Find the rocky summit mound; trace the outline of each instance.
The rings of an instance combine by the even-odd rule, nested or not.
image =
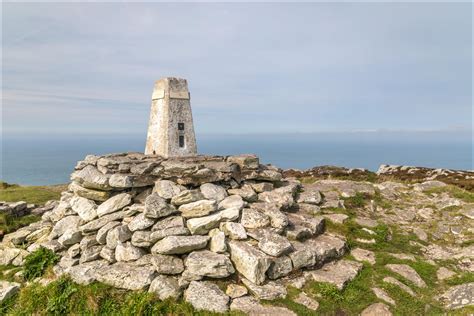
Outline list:
[[[365,296],[385,302],[366,306],[365,315],[390,315],[389,305],[396,305],[382,284],[402,289],[409,298],[425,294],[434,283],[427,278],[431,273],[419,274],[410,264],[421,258],[428,261],[413,266],[431,271],[430,265],[436,266],[435,260],[457,259],[452,265],[456,270],[472,272],[472,204],[437,191],[447,185],[436,180],[413,185],[391,182],[377,183],[343,180],[317,180],[303,184],[294,178],[284,177],[279,168],[260,164],[258,157],[251,155],[229,156],[201,156],[164,159],[160,157],[135,153],[99,156],[88,156],[77,164],[71,176],[72,181],[56,206],[43,214],[42,220],[5,235],[0,246],[0,265],[22,265],[26,256],[42,247],[50,249],[61,257],[53,269],[55,276],[68,275],[75,283],[88,284],[96,280],[121,289],[150,291],[162,299],[181,297],[196,309],[220,312],[235,310],[251,314],[295,315],[293,311],[282,306],[264,305],[259,301],[285,299],[289,287],[300,289],[310,280],[330,284],[337,292],[342,290],[365,269],[377,263],[374,273],[388,273],[375,277],[363,275],[370,290]],[[452,288],[441,297],[449,308],[458,308],[474,304],[473,299],[464,299],[474,292],[474,283],[466,283],[464,287]],[[297,296],[292,293],[292,300],[310,310],[317,310],[319,303],[302,291]],[[421,250],[416,255],[397,252],[396,247]],[[399,234],[386,227],[393,224],[402,230]],[[439,269],[438,274],[455,273],[443,267]],[[407,239],[413,234],[418,237],[417,241]],[[0,286],[2,291],[14,285]],[[450,241],[458,246],[447,246]]]

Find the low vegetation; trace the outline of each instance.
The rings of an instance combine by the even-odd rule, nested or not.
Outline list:
[[[60,197],[60,193],[66,189],[66,185],[40,186],[21,186],[0,181],[0,201],[14,202],[17,201],[24,201],[28,203],[39,204],[37,205],[43,204],[49,200],[58,200]]]
[[[34,222],[38,221],[42,217],[35,215],[31,214],[29,215],[18,217],[8,214],[0,213],[0,231],[3,231],[4,234],[12,232],[18,229],[18,228],[26,226]]]
[[[41,246],[39,249],[29,254],[25,259],[23,276],[25,279],[30,281],[42,276],[46,271],[49,268],[59,261],[60,257],[52,251]]]

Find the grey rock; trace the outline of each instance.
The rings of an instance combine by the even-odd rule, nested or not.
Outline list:
[[[112,229],[120,225],[120,222],[116,221],[113,221],[106,224],[101,228],[98,231],[96,237],[97,242],[100,244],[105,244],[106,242],[107,233]]]
[[[405,264],[387,264],[386,267],[393,272],[398,274],[415,284],[417,286],[422,288],[426,287],[426,284],[416,271],[411,267]]]
[[[131,241],[132,245],[139,247],[143,247],[147,248],[150,247],[160,239],[158,238],[152,238],[152,232],[150,231],[136,231],[132,233]]]
[[[228,192],[231,195],[237,195],[241,196],[244,201],[251,202],[256,202],[258,198],[257,194],[250,185],[246,184],[241,187],[242,188],[236,189],[229,189]]]
[[[313,299],[309,297],[306,293],[302,292],[301,291],[294,299],[294,301],[299,304],[304,306],[309,309],[315,311],[319,308],[319,303]]]
[[[275,228],[279,229],[283,229],[289,225],[289,219],[287,215],[279,210],[279,207],[274,204],[268,203],[264,203],[260,202],[258,203],[254,203],[250,205],[250,209],[251,208],[255,209],[268,216],[270,220],[270,225]]]
[[[222,254],[218,254],[211,251],[205,250],[195,251],[189,254],[185,261],[185,266],[188,271],[192,274],[206,277],[217,278],[223,278],[229,276],[235,272],[234,268],[229,258]]]
[[[147,289],[156,276],[156,273],[153,267],[149,266],[138,266],[131,263],[123,262],[118,262],[109,266],[100,268],[97,272],[97,280],[115,287],[131,290],[142,290]]]
[[[151,239],[155,239],[158,240],[168,236],[175,235],[173,236],[189,235],[190,233],[188,229],[184,225],[184,219],[180,216],[172,216],[160,220],[153,226],[151,230],[152,232]]]
[[[349,216],[345,214],[335,213],[333,214],[327,214],[323,215],[324,217],[334,223],[339,224],[343,224],[349,217]]]
[[[72,210],[79,215],[80,218],[87,222],[92,220],[96,218],[97,216],[96,206],[95,202],[82,197],[76,196],[70,200]]]
[[[184,271],[184,267],[183,260],[180,258],[175,256],[156,254],[152,254],[150,261],[151,263],[159,274],[179,274]]]
[[[227,248],[225,235],[224,232],[223,232],[218,229],[214,229],[209,232],[209,235],[211,238],[209,245],[209,249],[214,252],[218,253],[222,253],[226,252]]]
[[[66,230],[64,234],[58,239],[58,242],[64,246],[69,246],[80,242],[82,238],[82,233],[79,229],[78,227]]]
[[[241,223],[246,229],[251,229],[262,228],[270,225],[270,217],[261,212],[254,209],[251,209],[247,208],[242,210]]]
[[[267,269],[267,274],[270,279],[277,279],[288,275],[293,269],[292,261],[290,257],[286,256],[282,256],[277,258],[272,258],[272,262],[268,270]]]
[[[193,218],[198,217],[205,216],[215,211],[217,208],[216,202],[212,200],[200,200],[198,201],[197,201],[186,204],[181,205],[178,210],[184,218]]]
[[[245,203],[241,197],[237,195],[234,195],[232,196],[227,197],[218,204],[218,208],[219,210],[231,208],[237,208],[240,210],[244,209]]]
[[[260,193],[273,190],[274,188],[273,183],[269,182],[260,182],[256,183],[252,183],[250,184],[254,190],[255,192]]]
[[[437,271],[437,276],[438,280],[443,280],[448,279],[456,275],[456,273],[444,267],[440,267]]]
[[[3,243],[6,244],[12,243],[10,244],[14,245],[20,245],[25,242],[26,238],[32,233],[29,230],[25,229],[20,229],[4,236],[3,239]]]
[[[145,201],[145,208],[144,213],[146,217],[158,219],[159,218],[165,217],[172,214],[176,212],[176,210],[173,206],[168,204],[165,199],[159,196],[158,193],[154,192],[147,197]]]
[[[3,249],[0,249],[0,265],[10,265],[16,257],[20,254],[21,250],[17,248],[7,248]]]
[[[137,247],[133,245],[130,242],[122,243],[120,241],[115,249],[115,257],[116,261],[121,262],[137,261],[139,258],[146,254],[145,250],[141,248]]]
[[[392,316],[392,312],[391,314],[389,307],[386,304],[382,303],[375,303],[373,304],[372,304],[366,308],[361,312],[361,316]]]
[[[220,224],[220,230],[226,235],[224,236],[229,236],[230,239],[237,240],[242,240],[247,239],[247,234],[245,229],[243,225],[239,223],[231,222],[224,222]]]
[[[242,155],[238,155],[230,156],[227,158],[227,162],[235,163],[239,165],[241,169],[258,169],[259,167],[259,158],[255,155],[248,154],[244,154]]]
[[[71,176],[71,180],[76,182],[80,185],[85,188],[103,190],[107,191],[113,189],[109,184],[109,175],[106,175],[97,170],[94,166],[89,165],[80,170],[74,172]]]
[[[107,191],[97,190],[85,188],[81,186],[77,183],[76,182],[72,182],[69,186],[69,190],[73,192],[74,192],[75,195],[88,199],[100,202],[102,202],[106,200],[110,197],[110,191]]]
[[[201,249],[206,247],[210,237],[206,236],[169,236],[164,238],[159,241],[152,247],[151,251],[152,253],[167,254],[182,254],[192,252],[190,251]]]
[[[87,262],[96,260],[100,258],[100,253],[103,247],[104,246],[92,246],[81,250],[81,254],[80,261],[79,261],[81,264]]]
[[[305,191],[300,193],[297,199],[297,203],[304,203],[308,204],[319,205],[322,201],[322,197],[320,192],[316,190],[308,190],[310,191]]]
[[[133,215],[134,214],[127,211],[123,210],[121,211],[115,212],[101,217],[85,224],[80,227],[81,231],[86,234],[94,232],[98,230],[110,222],[125,218],[125,217]]]
[[[227,312],[229,308],[229,298],[216,284],[206,281],[202,282],[196,281],[192,281],[187,289],[184,294],[184,298],[186,302],[190,303],[195,309],[200,310],[205,310],[214,312],[223,313]]]
[[[180,193],[183,189],[184,188],[180,186],[169,180],[159,180],[155,182],[155,185],[153,189],[153,192],[155,192],[161,197],[164,199],[169,200]]]
[[[84,236],[79,245],[81,250],[82,251],[83,251],[87,248],[97,245],[98,245],[98,243],[96,239],[96,235],[87,235],[89,236]]]
[[[132,196],[130,194],[126,193],[121,193],[110,198],[106,201],[99,205],[97,209],[97,215],[100,217],[117,211],[131,204],[132,200]]]
[[[246,287],[232,283],[228,285],[226,289],[226,293],[229,297],[233,299],[236,298],[241,297],[248,294],[248,291]]]
[[[50,234],[50,239],[53,239],[58,237],[64,234],[64,233],[67,229],[76,228],[80,226],[83,222],[83,220],[78,216],[66,216],[57,222],[53,228]],[[4,240],[5,242],[5,237]]]
[[[268,203],[271,203],[276,205],[280,208],[285,210],[289,209],[295,205],[294,197],[293,196],[292,192],[288,192],[283,188],[279,188],[277,189],[272,190],[274,191],[263,192],[259,194],[258,195],[258,200]]]
[[[106,244],[109,249],[115,249],[118,243],[120,242],[122,243],[127,241],[131,239],[132,234],[126,224],[121,226],[118,226],[110,230],[107,234],[106,240]]]
[[[177,206],[194,202],[205,199],[203,195],[200,191],[196,190],[184,190],[177,195],[175,196],[171,199],[171,203]]]
[[[107,247],[104,247],[101,249],[100,256],[101,257],[106,260],[110,263],[114,263],[118,260],[115,259],[115,254],[116,250],[115,249],[111,249]]]
[[[310,274],[316,282],[326,282],[335,285],[340,291],[346,286],[348,282],[355,278],[359,272],[363,268],[362,264],[354,261],[344,260],[339,260],[341,261],[327,263],[320,270],[311,271]]]
[[[259,233],[257,238],[258,242],[258,247],[264,252],[269,255],[277,257],[284,254],[288,253],[292,250],[292,246],[290,242],[284,237],[266,230],[261,230]]]
[[[313,267],[316,263],[316,255],[312,248],[302,243],[294,241],[292,244],[294,251],[289,254],[289,256],[292,262],[294,270],[300,269],[304,267]]]
[[[287,293],[285,286],[274,281],[270,281],[262,285],[257,285],[250,281],[242,277],[242,281],[252,294],[259,299],[268,300],[282,299],[286,297]]]
[[[96,281],[96,273],[101,267],[108,266],[108,262],[104,260],[98,260],[76,265],[67,269],[67,273],[71,278],[75,282],[79,284],[86,285]]]
[[[472,283],[467,283],[450,287],[446,292],[442,294],[439,298],[444,304],[447,308],[452,310],[474,305],[474,282],[470,282]]]
[[[351,255],[353,256],[355,260],[360,261],[365,261],[371,264],[372,265],[376,263],[375,255],[374,252],[360,248],[356,248],[351,251]]]
[[[267,315],[290,316],[296,316],[297,314],[290,310],[286,308],[269,305],[264,305],[260,304],[258,300],[251,296],[243,296],[245,297],[240,297],[233,300],[230,306],[230,310],[235,311],[239,311],[245,313],[249,315]]]
[[[165,300],[169,298],[177,298],[181,296],[182,291],[178,283],[178,279],[175,277],[163,275],[158,275],[152,282],[149,288],[149,292],[157,295],[160,300]]]
[[[371,228],[375,228],[378,224],[379,223],[375,220],[369,218],[361,217],[356,217],[354,220],[358,225]]]
[[[128,222],[128,227],[131,232],[134,232],[140,230],[144,230],[154,225],[155,223],[155,219],[147,217],[146,217],[144,213],[141,213],[136,216],[133,219],[129,224]]]
[[[271,260],[266,254],[259,250],[244,242],[240,241],[230,241],[228,245],[230,250],[231,260],[234,265],[236,270],[238,271],[248,279],[252,282],[256,284],[262,284],[265,280],[265,274],[271,264]]]
[[[75,244],[68,248],[67,253],[70,258],[73,258],[79,255],[81,251],[80,246],[80,244]]]
[[[239,216],[240,211],[236,208],[229,208],[231,209],[226,209],[208,216],[201,217],[197,218],[194,218],[187,220],[186,224],[191,234],[206,234],[212,229],[218,226],[221,221],[231,221],[236,220]]]
[[[120,174],[116,173],[111,175],[109,181],[109,185],[114,188],[121,189],[133,188],[142,187],[153,185],[156,178],[152,176],[144,175],[140,175]]]
[[[383,289],[375,287],[373,288],[372,289],[373,293],[377,296],[376,297],[392,305],[395,305],[396,303]]]
[[[200,186],[200,190],[205,199],[212,200],[216,201],[218,203],[225,199],[228,196],[226,190],[220,186],[210,183],[205,183]]]

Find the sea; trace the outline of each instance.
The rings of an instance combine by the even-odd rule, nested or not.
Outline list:
[[[247,153],[253,153],[259,155],[261,163],[270,163],[281,168],[307,169],[316,166],[327,165],[342,166],[352,168],[365,168],[375,172],[381,164],[391,164],[469,170],[473,170],[473,146],[471,133],[445,132],[391,132],[376,131],[372,132],[354,132],[263,134],[225,135],[196,134],[199,154],[227,155]],[[130,134],[124,135],[66,135],[2,135],[1,142],[0,179],[5,182],[26,185],[46,185],[67,183],[77,161],[89,154],[100,154],[135,151],[143,152],[145,144],[145,135]]]

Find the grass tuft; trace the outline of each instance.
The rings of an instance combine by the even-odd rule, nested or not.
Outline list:
[[[58,261],[60,257],[52,251],[41,246],[39,249],[31,253],[25,258],[24,267],[24,278],[27,280],[32,280],[43,275],[49,267],[51,267]]]

